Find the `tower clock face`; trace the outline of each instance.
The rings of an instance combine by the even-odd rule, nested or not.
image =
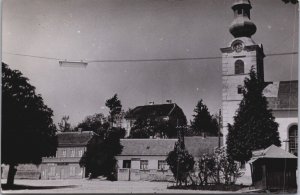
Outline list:
[[[238,53],[242,51],[244,47],[243,43],[240,41],[236,41],[238,42],[234,42],[232,45],[232,49],[236,52]]]

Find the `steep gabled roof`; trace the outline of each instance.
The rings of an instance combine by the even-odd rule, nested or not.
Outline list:
[[[268,103],[269,108],[273,110],[281,110],[292,109],[297,110],[298,108],[298,81],[296,80],[292,80],[290,81],[270,82],[269,82],[267,86],[264,90],[263,92],[266,97],[267,97]]]
[[[159,104],[149,105],[139,106],[130,111],[125,118],[131,118],[148,117],[154,117],[165,116],[169,116],[176,107],[178,107],[179,108],[177,104],[173,103],[168,103],[170,104]]]
[[[122,153],[118,156],[147,156],[168,155],[168,153],[174,149],[175,141],[176,143],[177,139],[121,139],[121,144],[123,147]]]
[[[65,132],[59,133],[57,134],[58,142],[58,146],[60,147],[64,147],[81,146],[86,146],[90,140],[91,140],[94,135],[95,134],[91,131],[84,131],[82,132]]]

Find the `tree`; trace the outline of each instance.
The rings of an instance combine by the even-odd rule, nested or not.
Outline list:
[[[149,138],[150,136],[165,137],[172,138],[177,137],[177,133],[176,129],[177,127],[170,121],[158,120],[153,117],[149,117],[143,116],[144,117],[140,117],[135,121],[133,126],[130,131],[130,138]]]
[[[178,185],[178,181],[180,186],[181,186],[183,181],[187,184],[187,180],[188,176],[193,182],[191,175],[190,177],[190,172],[193,171],[195,162],[193,156],[190,154],[188,152],[185,148],[184,143],[181,138],[179,141],[175,143],[174,150],[170,152],[169,153],[166,160],[176,180],[176,185]]]
[[[121,101],[118,98],[117,94],[116,93],[113,97],[107,100],[106,101],[105,105],[110,109],[109,114],[110,112],[110,118],[112,123],[114,123],[117,115],[121,113],[122,109]]]
[[[246,78],[244,82],[243,97],[235,116],[233,125],[228,124],[227,147],[227,152],[232,159],[238,161],[245,162],[251,159],[253,149],[254,150],[265,148],[273,144],[280,147],[281,143],[279,137],[278,128],[278,124],[276,123],[271,111],[267,106],[267,102],[266,98],[263,94],[263,90],[265,86],[264,82],[257,78],[255,71],[252,66],[250,73],[250,78]]]
[[[298,3],[298,0],[281,0],[285,3],[289,3],[296,4]]]
[[[216,148],[215,155],[217,158],[217,164],[219,165],[219,169],[223,180],[225,184],[231,184],[236,182],[237,178],[241,177],[241,176],[245,173],[241,172],[240,168],[237,163],[235,163],[233,159],[226,153],[226,151],[225,147],[222,147],[217,149]]]
[[[80,123],[75,128],[76,131],[92,131],[99,135],[101,136],[99,137],[104,137],[105,132],[108,130],[109,126],[109,124],[106,117],[101,113],[96,113],[96,114],[88,116]]]
[[[7,183],[9,185],[13,185],[16,171],[16,165],[24,163],[32,163],[37,165],[41,163],[42,157],[45,157],[55,155],[57,146],[56,127],[52,121],[53,112],[50,108],[46,106],[40,94],[36,94],[35,87],[30,84],[28,78],[24,77],[20,71],[16,70],[12,70],[4,63],[2,63],[2,140],[1,151],[2,155],[1,157],[2,163],[9,165],[9,169]]]
[[[101,175],[106,177],[111,180],[115,179],[116,166],[116,162],[115,156],[121,153],[123,147],[120,142],[120,138],[124,138],[126,132],[124,128],[118,127],[114,127],[113,124],[117,116],[122,113],[122,107],[121,102],[118,98],[116,93],[114,96],[106,101],[106,105],[110,110],[110,117],[105,117],[101,113],[86,117],[87,118],[76,127],[78,130],[79,128],[83,131],[94,131],[97,135],[93,140],[88,143],[87,149],[80,161],[80,167],[86,167],[87,172],[91,173],[91,177],[94,178]]]
[[[72,131],[71,124],[67,121],[69,120],[69,116],[63,116],[60,123],[58,123],[59,131],[64,132],[68,132]]]
[[[217,120],[213,119],[212,115],[210,114],[206,105],[204,104],[202,98],[197,104],[195,109],[194,110],[195,114],[193,116],[194,118],[192,122],[191,120],[191,130],[193,135],[200,135],[203,133],[210,135],[216,136],[218,133],[218,125]]]
[[[100,175],[105,176],[111,180],[115,180],[115,175],[116,161],[115,156],[121,153],[123,147],[120,143],[120,136],[121,138],[120,131],[116,128],[111,128],[102,136],[95,136],[89,143],[86,151],[82,157],[79,163],[81,167],[86,167],[86,171],[91,174],[91,178],[95,178]]]
[[[200,186],[205,185],[209,185],[207,184],[212,182],[217,183],[218,180],[217,175],[218,177],[217,173],[218,169],[217,160],[214,155],[203,154],[199,159],[198,163],[199,167],[199,171],[198,175],[200,182]]]
[[[217,148],[213,154],[203,154],[199,159],[198,163],[199,167],[198,166],[199,170],[198,176],[200,181],[200,185],[207,185],[213,183],[215,184],[220,182],[220,178],[226,184],[230,184],[235,183],[237,178],[242,176],[242,172],[240,170],[239,166],[227,155],[226,150],[224,147],[220,147],[222,148]],[[219,172],[220,174],[217,173]]]
[[[156,126],[155,121],[144,117],[140,117],[135,121],[133,126],[130,131],[130,138],[149,138],[150,136],[154,136],[154,126]]]

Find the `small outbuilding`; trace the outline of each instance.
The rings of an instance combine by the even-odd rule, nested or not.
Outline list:
[[[292,190],[297,188],[296,178],[297,162],[297,157],[290,153],[274,145],[272,145],[265,149],[257,150],[252,152],[252,159],[250,160],[252,181],[253,184],[256,189],[269,190]]]

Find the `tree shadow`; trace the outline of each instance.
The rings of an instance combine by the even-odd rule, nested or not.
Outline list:
[[[2,191],[3,190],[22,190],[26,189],[31,190],[48,189],[55,189],[70,188],[74,188],[77,186],[75,185],[58,186],[37,186],[23,185],[13,184],[15,185],[10,186],[6,184],[1,184]]]

